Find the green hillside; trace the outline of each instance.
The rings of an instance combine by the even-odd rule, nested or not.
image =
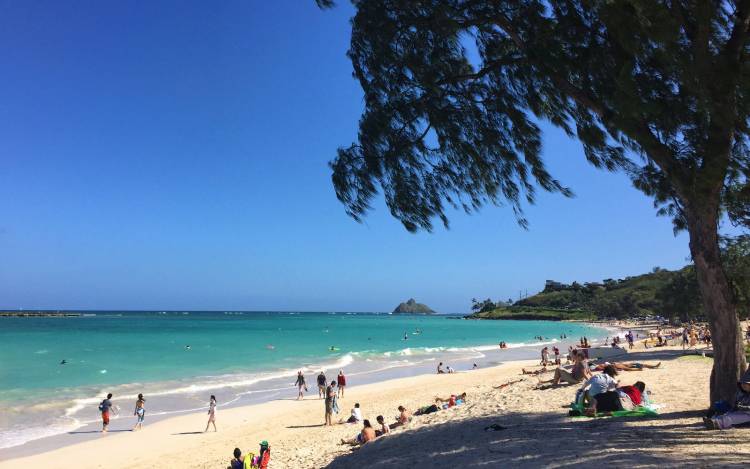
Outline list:
[[[471,314],[469,318],[498,319],[539,319],[562,320],[585,320],[607,318],[620,318],[655,315],[670,316],[679,316],[681,310],[693,313],[698,305],[697,285],[693,295],[686,295],[690,281],[694,277],[693,266],[688,266],[677,271],[670,271],[656,268],[651,273],[620,279],[605,279],[599,282],[565,284],[548,280],[543,291],[534,295],[518,301],[511,306],[497,305],[500,307]],[[677,293],[682,303],[675,304],[673,292]]]

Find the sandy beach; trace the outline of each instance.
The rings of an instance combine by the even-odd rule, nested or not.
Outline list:
[[[364,417],[374,422],[378,414],[393,422],[398,404],[413,409],[432,403],[434,397],[467,391],[469,400],[465,405],[414,418],[410,424],[357,450],[340,444],[340,439],[354,437],[361,427],[348,424],[323,427],[323,402],[314,396],[298,402],[292,398],[258,405],[219,410],[217,417],[219,432],[202,433],[207,415],[200,412],[172,418],[148,425],[140,432],[114,432],[99,438],[37,455],[0,462],[1,469],[47,466],[51,460],[57,468],[153,468],[169,466],[192,468],[226,468],[234,448],[257,452],[259,441],[269,440],[272,450],[271,468],[361,467],[494,467],[498,465],[563,467],[583,463],[607,464],[616,467],[742,465],[750,455],[750,428],[711,432],[702,427],[700,418],[707,405],[711,359],[671,347],[630,352],[625,359],[662,364],[659,369],[620,373],[621,385],[644,380],[652,393],[651,400],[663,406],[657,418],[570,418],[565,407],[572,400],[577,385],[537,390],[537,378],[521,375],[521,368],[535,368],[537,360],[510,362],[494,367],[455,374],[415,376],[348,388],[337,418],[346,418],[355,401],[361,404]],[[498,390],[494,386],[522,379],[522,381]],[[499,431],[483,430],[494,423],[505,428]]]

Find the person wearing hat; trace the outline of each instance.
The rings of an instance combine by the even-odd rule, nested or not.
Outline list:
[[[738,384],[738,389],[735,398],[735,404],[733,409],[726,413],[709,418],[705,416],[704,421],[708,429],[727,429],[745,423],[750,422],[750,367],[742,376]]]
[[[270,459],[270,448],[268,442],[264,439],[260,444],[260,451],[258,457],[258,465],[257,463],[259,469],[267,469]]]

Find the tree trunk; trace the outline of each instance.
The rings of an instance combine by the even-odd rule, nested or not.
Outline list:
[[[686,209],[686,215],[690,237],[690,250],[695,266],[704,309],[707,315],[713,344],[714,360],[710,384],[710,401],[725,400],[733,404],[738,377],[745,371],[746,365],[742,332],[731,288],[722,266],[718,235],[718,203],[714,205],[704,201],[699,209]]]

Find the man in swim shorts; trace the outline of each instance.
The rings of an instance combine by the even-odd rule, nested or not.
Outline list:
[[[99,406],[99,410],[101,411],[103,425],[102,432],[105,433],[108,431],[108,427],[110,420],[110,412],[112,408],[111,397],[112,399],[112,393],[108,393],[106,399],[104,399]]]

